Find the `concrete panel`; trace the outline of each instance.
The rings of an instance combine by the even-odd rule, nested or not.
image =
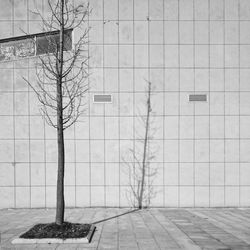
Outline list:
[[[165,189],[165,206],[172,207],[178,207],[179,205],[179,201],[178,203],[179,197],[179,187],[175,186],[166,186]]]
[[[250,178],[249,180],[250,174],[250,168],[248,163],[241,163],[240,168],[240,183],[243,185],[249,185],[250,183]]]
[[[100,163],[92,163],[91,168],[91,184],[94,186],[103,186],[105,181],[104,178],[105,168],[104,164]]]
[[[117,140],[105,140],[105,160],[108,162],[119,162],[119,141]]]
[[[18,162],[29,162],[30,152],[30,145],[28,140],[15,140],[15,161]]]
[[[33,117],[30,117],[30,138],[35,139],[43,139],[45,137],[44,132],[44,122],[45,122],[42,116],[37,116]],[[54,127],[53,129],[55,130]]]
[[[209,9],[209,0],[202,0],[204,1],[195,0],[194,3],[195,11],[194,9],[195,20],[202,20],[207,19],[208,21],[209,15],[208,17],[209,13],[208,11]]]
[[[225,206],[224,199],[225,201],[225,192],[224,187],[211,187],[210,192],[210,206],[215,207],[221,207]]]
[[[118,26],[116,21],[109,21],[104,24],[104,43],[107,44],[113,44],[118,42],[118,35],[117,37],[118,31]],[[112,11],[113,13],[115,12],[113,11]],[[118,0],[114,0],[116,1]]]
[[[249,20],[250,14],[249,5],[249,1],[245,0],[240,0],[240,20]]]
[[[159,44],[163,43],[163,22],[161,21],[154,21],[149,23],[149,43],[152,44]],[[157,1],[161,1],[163,0],[159,0]]]
[[[13,117],[11,116],[3,116],[2,118],[1,116],[0,129],[0,138],[3,139],[9,139],[13,138],[14,130],[14,124]]]
[[[76,167],[75,163],[67,163],[65,167],[65,185],[75,185],[76,183]]]
[[[185,187],[180,186],[180,206],[183,207],[193,207],[194,205],[194,187],[189,186],[185,186]]]
[[[89,141],[83,140],[77,140],[76,143],[76,161],[79,162],[88,162],[90,160],[89,155]]]
[[[224,184],[225,177],[224,174],[224,164],[222,163],[214,163],[210,164],[210,182],[212,186],[223,186]]]
[[[237,22],[231,21],[227,21],[225,24],[225,43],[228,44],[235,44],[239,43],[239,39],[240,39],[238,35],[239,35],[239,24],[238,26]]]
[[[14,142],[10,140],[0,140],[0,156],[1,162],[14,162]]]
[[[57,177],[57,163],[46,163],[46,184],[49,185],[56,185]]]
[[[127,0],[129,1],[120,1],[119,4],[119,18],[122,20],[129,20],[127,19],[131,20],[133,16],[133,1],[131,0]]]
[[[1,171],[0,172],[0,180],[1,186],[14,186],[14,166],[12,164],[8,163],[3,163],[5,164],[1,164],[0,167]]]
[[[34,186],[44,186],[45,184],[45,165],[40,163],[32,163],[31,168],[31,185]]]
[[[17,20],[27,20],[28,16],[28,0],[22,0],[15,3],[13,10],[14,8],[14,19]]]
[[[225,146],[225,144],[223,140],[218,139],[212,140],[214,139],[210,140],[210,161],[213,162],[224,162]]]
[[[240,172],[239,164],[237,163],[226,163],[225,168],[225,184],[228,185],[233,185],[238,186],[239,184],[239,170]]]
[[[193,6],[193,1],[191,0],[180,0],[179,5],[179,15],[180,20],[193,20],[193,15],[194,17],[193,11],[194,7]]]
[[[209,188],[207,187],[195,187],[195,207],[208,207],[209,205]]]
[[[105,206],[104,189],[104,187],[102,186],[92,186],[91,189],[91,204],[95,204],[95,206]]]
[[[56,186],[47,186],[46,189],[45,193],[46,197],[46,207],[55,207],[56,205]],[[44,202],[43,198],[42,196],[42,201]],[[34,188],[33,186],[32,190]],[[41,191],[44,192],[44,190]],[[42,204],[41,205],[42,207]]]
[[[13,94],[11,93],[6,93],[0,92],[0,115],[12,115],[13,113]]]
[[[1,187],[0,191],[1,207],[2,208],[14,208],[14,187]]]
[[[179,177],[178,173],[179,171],[178,167],[178,163],[166,163],[164,166],[164,177],[165,185],[176,185],[177,187],[178,183],[178,175]]]
[[[0,39],[8,38],[12,36],[12,22],[10,21],[0,21],[0,26],[1,32]]]
[[[190,186],[194,184],[194,179],[193,172],[194,174],[193,167],[194,167],[192,163],[191,164],[187,163],[181,163],[180,168],[180,183],[181,187],[183,185],[190,185]]]
[[[119,188],[118,186],[114,187],[112,186],[108,186],[106,189],[106,206],[114,207],[118,207],[119,205]]]
[[[30,188],[28,187],[17,187],[16,190],[16,207],[21,208],[28,208],[30,205]]]
[[[195,185],[204,185],[208,186],[209,184],[209,167],[207,163],[195,163],[194,170],[195,174],[194,178],[196,179],[194,181]]]
[[[76,207],[89,207],[90,205],[90,189],[87,185],[86,187],[84,186],[77,186],[76,189]]]
[[[225,190],[225,206],[236,207],[240,206],[239,205],[239,187],[233,187],[231,186],[227,187],[226,185]]]
[[[239,88],[239,70],[235,69],[229,69],[225,71],[225,90],[228,91],[235,91],[239,90],[240,86]]]
[[[106,180],[105,181],[106,185],[117,185],[117,187],[120,183],[119,182],[119,174],[120,168],[119,163],[108,163],[107,165],[106,163],[105,170],[105,176]]]
[[[73,186],[65,186],[65,206],[70,207],[74,207],[76,206],[75,197],[75,187]]]
[[[16,177],[16,185],[19,186],[30,186],[30,179],[31,181],[30,174],[30,169],[31,167],[29,163],[19,163],[15,165]]]
[[[91,166],[90,163],[77,163],[76,166],[76,185],[89,185],[90,183]]]
[[[44,153],[44,141],[42,140],[33,140],[31,141],[30,142],[30,161],[33,162],[43,162],[45,160]],[[50,152],[52,151],[47,151]]]
[[[31,187],[31,206],[32,208],[41,207],[45,207],[45,187]],[[51,192],[46,192],[46,200],[48,199],[49,201],[49,195],[52,195],[52,190],[49,191]],[[55,197],[53,197],[54,202],[55,201]]]

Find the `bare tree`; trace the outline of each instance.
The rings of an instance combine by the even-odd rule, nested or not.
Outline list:
[[[40,44],[36,41],[39,60],[36,64],[36,73],[37,79],[36,83],[26,81],[36,94],[41,105],[41,111],[43,116],[48,124],[57,130],[58,167],[57,182],[56,216],[55,220],[56,224],[61,225],[64,221],[64,211],[65,207],[64,194],[64,176],[65,160],[64,137],[64,130],[76,122],[84,110],[84,103],[83,99],[88,87],[85,81],[88,76],[87,68],[88,58],[85,48],[88,42],[88,28],[85,24],[87,18],[89,14],[89,8],[88,4],[75,6],[68,0],[48,0],[48,5],[50,13],[50,17],[46,18],[38,11],[34,12],[41,17],[44,32],[42,37],[36,37],[36,40],[43,39]],[[73,29],[77,30],[78,39],[73,45],[71,34]]]
[[[140,146],[136,145],[133,149],[130,147],[129,152],[128,160],[123,158],[123,162],[127,168],[125,170],[129,177],[129,182],[130,190],[127,194],[127,197],[132,204],[140,209],[149,206],[151,200],[155,195],[153,188],[153,180],[157,173],[157,168],[152,168],[150,165],[151,161],[155,158],[155,151],[151,143],[155,132],[156,132],[156,128],[152,126],[153,120],[151,116],[152,110],[151,103],[152,89],[151,82],[147,81],[148,84],[147,91],[146,101],[144,106],[146,107],[146,114],[142,114],[140,110],[138,110],[137,118],[140,125],[143,129],[136,130],[136,136]]]

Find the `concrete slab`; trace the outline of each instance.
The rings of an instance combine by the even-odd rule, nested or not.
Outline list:
[[[135,210],[123,208],[85,208],[83,209],[67,209],[66,215],[67,221],[86,223],[91,223],[95,225],[96,230],[90,243],[88,244],[72,242],[66,244],[54,243],[50,244],[46,243],[42,244],[35,242],[32,244],[11,244],[12,240],[18,237],[21,233],[37,223],[53,221],[55,210],[35,209],[0,210],[0,214],[1,250],[14,249],[87,249],[95,250],[100,249],[128,250],[126,249],[136,250],[157,249],[172,250],[185,249],[190,250],[213,249],[225,249],[250,250],[250,233],[249,229],[250,209],[159,209]]]

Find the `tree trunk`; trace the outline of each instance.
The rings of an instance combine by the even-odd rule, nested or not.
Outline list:
[[[64,221],[64,211],[65,207],[64,194],[64,176],[65,158],[64,141],[63,118],[63,106],[62,85],[63,63],[63,58],[64,36],[64,19],[63,15],[64,11],[64,0],[60,0],[60,35],[58,55],[57,60],[58,64],[58,68],[57,91],[57,132],[58,154],[58,165],[57,188],[57,193],[56,216],[56,224],[61,225]]]
[[[141,184],[140,193],[138,201],[138,208],[141,209],[142,209],[143,197],[144,190],[145,176],[146,166],[147,150],[148,138],[149,124],[149,120],[151,109],[151,105],[150,101],[151,97],[151,84],[149,81],[148,91],[147,108],[146,126],[145,130],[144,145],[143,155],[142,166],[142,175]]]
[[[64,211],[65,207],[64,196],[64,169],[65,161],[64,142],[64,136],[63,129],[61,125],[62,125],[62,114],[58,114],[58,124],[57,133],[58,141],[57,139],[58,147],[58,166],[57,185],[57,195],[56,214],[56,224],[61,225],[64,221]],[[58,113],[63,113],[59,111]]]

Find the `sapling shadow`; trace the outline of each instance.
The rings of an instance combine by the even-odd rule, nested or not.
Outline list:
[[[154,120],[152,116],[152,107],[151,103],[152,91],[152,84],[150,81],[146,81],[147,83],[146,95],[146,99],[143,105],[144,107],[144,113],[138,107],[136,118],[138,126],[135,130],[136,142],[133,148],[129,148],[125,158],[123,156],[123,163],[125,166],[124,170],[127,176],[128,176],[129,188],[126,193],[127,198],[132,206],[141,209],[150,205],[151,201],[156,195],[153,184],[155,178],[157,174],[157,167],[152,167],[151,163],[154,159],[158,148],[153,145],[153,141],[154,135],[157,129],[154,125]]]

